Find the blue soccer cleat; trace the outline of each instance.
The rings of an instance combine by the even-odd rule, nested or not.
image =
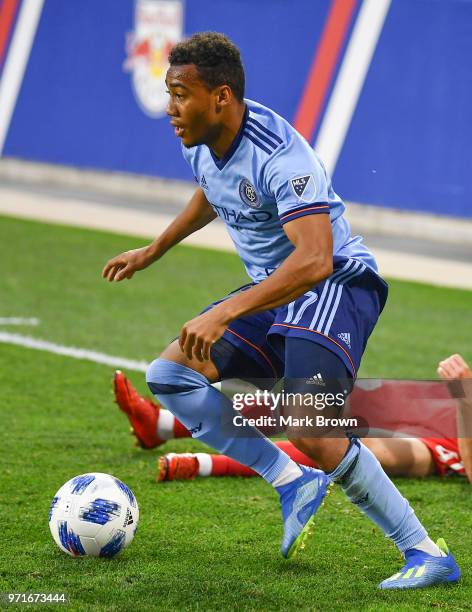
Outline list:
[[[285,485],[276,488],[280,496],[282,515],[284,526],[284,534],[281,547],[282,556],[286,558],[292,558],[304,545],[306,538],[310,535],[315,514],[322,503],[327,491],[330,480],[324,472],[316,469],[299,466],[303,473],[299,478]]]
[[[409,589],[422,588],[431,586],[458,582],[461,576],[461,572],[452,554],[449,550],[444,539],[440,538],[437,542],[438,547],[448,556],[442,557],[436,557],[415,549],[411,549],[405,552],[406,563],[400,571],[378,585],[380,589]]]

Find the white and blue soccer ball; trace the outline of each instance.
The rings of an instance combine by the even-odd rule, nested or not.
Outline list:
[[[102,473],[88,473],[74,477],[63,485],[57,492],[52,501],[49,513],[49,526],[53,537],[59,548],[71,556],[114,557],[130,544],[135,534],[139,519],[139,510],[136,498],[128,486],[118,479],[110,475]]]

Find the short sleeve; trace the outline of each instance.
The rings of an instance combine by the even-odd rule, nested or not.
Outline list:
[[[328,180],[324,168],[312,149],[302,138],[296,138],[287,146],[278,150],[266,165],[266,188],[276,201],[279,217],[282,225],[298,218],[313,214],[325,214],[330,212],[328,193]]]
[[[190,166],[193,170],[193,161],[194,155],[192,154],[192,150],[187,148],[181,142],[181,151],[184,159]]]
[[[184,159],[189,165],[192,171],[195,182],[200,186],[200,181],[198,177],[198,172],[197,172],[195,156],[192,150],[187,148],[181,144],[181,149]]]

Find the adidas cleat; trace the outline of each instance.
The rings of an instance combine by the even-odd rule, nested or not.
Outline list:
[[[138,445],[145,449],[152,449],[166,442],[157,436],[157,426],[159,415],[161,409],[159,405],[148,399],[141,396],[121,371],[117,370],[114,375],[114,390],[115,400],[119,407],[128,417],[131,427],[131,431],[136,438]]]
[[[405,552],[405,556],[406,562],[403,568],[397,573],[380,583],[379,588],[393,590],[422,588],[431,586],[458,582],[461,576],[461,572],[453,556],[449,551],[444,539],[440,538],[437,542],[438,547],[448,556],[442,557],[433,556],[413,548]]]
[[[179,454],[169,453],[158,458],[158,464],[157,481],[159,482],[177,480],[189,480],[193,479],[198,475],[199,467],[199,462],[196,454],[186,453]]]
[[[323,471],[306,467],[301,465],[302,476],[290,483],[276,488],[280,496],[284,529],[284,534],[281,547],[282,557],[291,558],[295,556],[299,550],[304,548],[306,539],[311,533],[316,512],[322,503],[327,491],[330,481],[328,477]]]

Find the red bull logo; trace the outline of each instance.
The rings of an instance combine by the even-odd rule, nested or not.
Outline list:
[[[136,99],[143,111],[150,116],[157,117],[164,115],[167,102],[166,86],[164,81],[166,72],[168,68],[168,55],[173,46],[182,39],[183,21],[183,8],[181,0],[136,0],[135,9],[135,30],[127,34],[126,46],[127,58],[124,64],[124,69],[131,73],[132,84]]]

